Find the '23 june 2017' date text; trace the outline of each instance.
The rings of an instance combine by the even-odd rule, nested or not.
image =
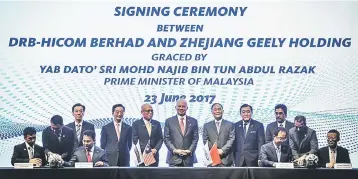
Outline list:
[[[161,96],[153,95],[145,95],[145,99],[144,102],[147,103],[154,104],[158,104],[160,105],[167,102],[175,102],[179,100],[180,99],[186,99],[186,95],[168,95],[164,93],[162,93]],[[210,104],[215,100],[216,96],[217,95],[190,95],[189,98],[190,98],[188,102],[206,102]]]

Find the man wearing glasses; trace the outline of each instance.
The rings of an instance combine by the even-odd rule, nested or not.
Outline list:
[[[327,140],[328,146],[319,149],[318,155],[319,157],[319,162],[321,166],[322,167],[333,168],[335,163],[351,163],[348,150],[342,147],[338,146],[338,141],[340,141],[340,133],[336,130],[334,129],[327,132]]]
[[[266,135],[265,137],[266,143],[272,142],[273,140],[274,132],[277,127],[282,127],[289,131],[289,129],[293,128],[294,126],[294,124],[293,123],[286,120],[287,114],[287,109],[286,105],[282,104],[279,104],[275,106],[275,115],[276,121],[271,123],[267,125],[266,131]],[[287,140],[282,144],[286,145],[289,145],[289,140]]]
[[[159,122],[155,120],[152,119],[153,115],[153,110],[152,106],[148,104],[144,104],[141,108],[142,119],[135,121],[132,125],[133,143],[136,144],[139,142],[142,154],[149,140],[152,154],[153,154],[156,161],[156,162],[148,166],[153,167],[157,167],[159,163],[159,151],[163,143],[163,135],[161,126]],[[144,164],[139,165],[144,167]]]
[[[259,164],[263,167],[275,167],[276,163],[285,162],[290,162],[292,159],[292,155],[290,147],[287,145],[283,145],[283,144],[287,139],[287,130],[282,127],[278,127],[280,128],[276,128],[273,134],[273,141],[263,145],[261,148],[260,152],[261,160],[260,158],[261,164]]]

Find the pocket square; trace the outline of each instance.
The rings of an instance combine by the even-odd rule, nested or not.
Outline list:
[[[256,131],[252,131],[249,133],[256,133]]]

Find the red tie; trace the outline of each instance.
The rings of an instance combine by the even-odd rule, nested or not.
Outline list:
[[[87,151],[87,160],[88,162],[92,162],[91,155],[90,156],[90,151]]]
[[[184,135],[185,130],[184,125],[184,118],[181,118],[180,121],[180,126],[182,134]]]

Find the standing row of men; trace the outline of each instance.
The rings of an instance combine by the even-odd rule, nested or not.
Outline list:
[[[113,121],[102,127],[100,142],[101,148],[95,147],[95,138],[94,125],[82,120],[85,110],[85,106],[81,104],[75,104],[72,108],[75,121],[64,127],[62,116],[55,115],[51,119],[51,126],[47,127],[43,132],[42,138],[44,150],[39,146],[35,145],[36,131],[27,129],[24,130],[25,143],[15,146],[11,164],[19,162],[21,158],[38,165],[45,165],[44,155],[29,155],[33,149],[39,154],[52,152],[60,155],[71,167],[76,162],[92,161],[95,166],[129,166],[132,143],[137,144],[138,142],[142,152],[149,146],[152,154],[157,161],[149,166],[158,166],[159,158],[159,151],[164,141],[168,151],[166,162],[172,167],[177,166],[191,167],[197,160],[195,153],[199,137],[197,120],[186,115],[188,107],[187,102],[181,98],[176,105],[177,115],[167,119],[165,123],[163,135],[160,123],[153,119],[153,109],[151,105],[145,104],[141,107],[142,119],[136,121],[130,126],[122,121],[126,108],[120,104],[116,104],[112,108]],[[266,134],[262,123],[252,119],[253,108],[246,103],[239,108],[242,119],[235,124],[222,118],[224,112],[222,104],[214,103],[211,108],[214,119],[203,126],[203,140],[204,144],[208,143],[209,149],[216,143],[222,163],[216,166],[235,166],[239,167],[252,166],[274,166],[278,162],[289,162],[293,160],[300,163],[307,154],[322,154],[320,162],[329,157],[326,168],[339,161],[343,163],[350,163],[348,151],[336,145],[339,140],[339,132],[334,130],[328,133],[328,148],[323,148],[319,153],[316,132],[306,126],[306,120],[304,116],[296,116],[293,123],[286,121],[287,107],[282,104],[275,106],[276,121],[269,124],[266,129]],[[331,153],[338,150],[339,155]]]

